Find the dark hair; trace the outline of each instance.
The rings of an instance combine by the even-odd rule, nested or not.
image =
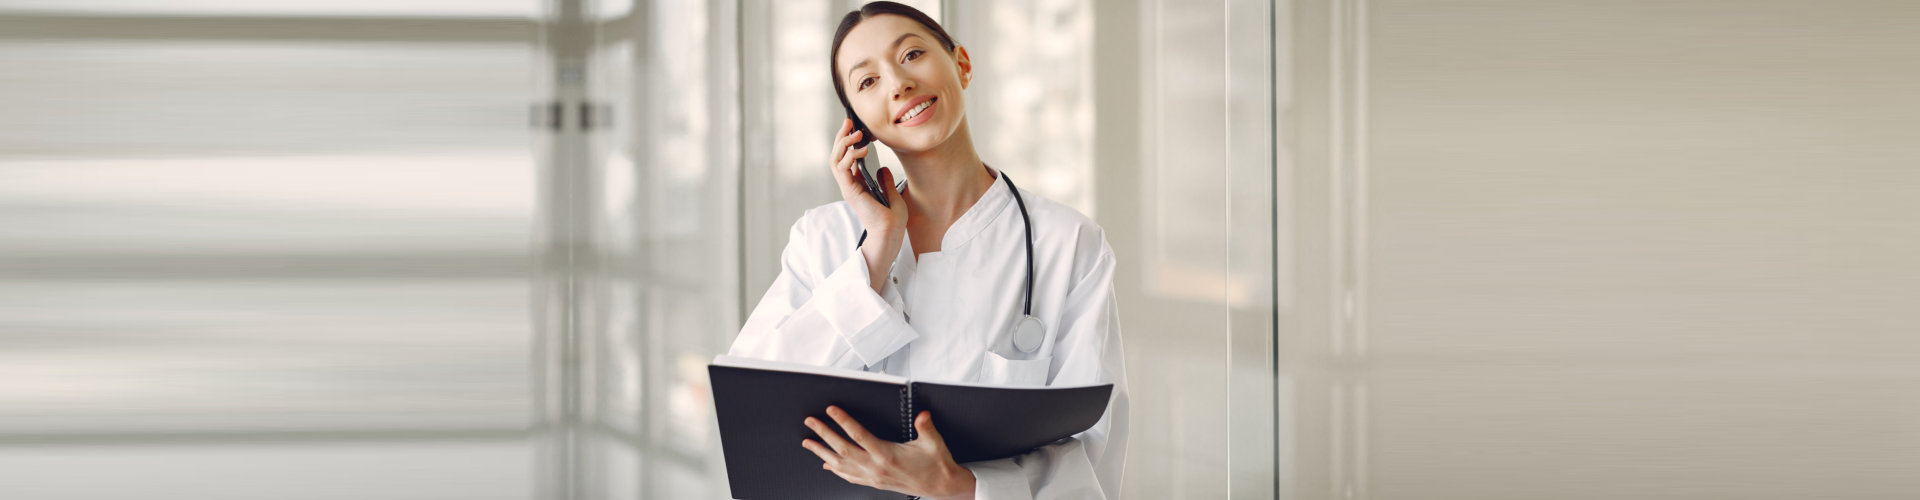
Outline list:
[[[890,1],[874,1],[846,14],[841,20],[833,39],[829,56],[829,64],[836,94],[842,104],[847,116],[853,120],[856,130],[866,130],[865,125],[854,112],[844,90],[844,83],[837,67],[837,54],[847,34],[862,21],[876,16],[889,14],[905,17],[917,22],[931,32],[943,48],[949,53],[953,52],[956,45],[951,36],[934,20],[921,11],[913,7]],[[859,142],[864,143],[873,139],[869,130]]]

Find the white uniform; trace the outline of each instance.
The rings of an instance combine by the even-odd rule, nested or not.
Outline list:
[[[1118,498],[1127,439],[1128,396],[1112,281],[1117,263],[1100,227],[1075,210],[1021,190],[1033,224],[1034,289],[1033,312],[1047,327],[1045,338],[1037,353],[1021,353],[1012,347],[1011,337],[1022,310],[1026,271],[1025,227],[1006,182],[998,175],[994,183],[946,232],[940,251],[916,256],[907,238],[881,295],[870,289],[868,266],[855,245],[863,227],[845,200],[808,210],[794,225],[782,259],[782,272],[753,311],[730,350],[730,355],[888,373],[923,380],[1036,386],[1114,383],[1108,411],[1090,430],[1017,457],[964,464],[976,475],[976,499]]]

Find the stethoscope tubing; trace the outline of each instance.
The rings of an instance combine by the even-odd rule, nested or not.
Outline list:
[[[1014,183],[1004,172],[999,172],[1000,179],[1004,181],[1015,200],[1023,221],[1025,239],[1024,243],[1026,262],[1023,304],[1023,322],[1030,320],[1038,323],[1038,319],[1032,316],[1032,302],[1035,277],[1035,265],[1033,255],[1033,240],[1031,220],[1023,198]],[[867,231],[863,229],[856,243],[856,249],[862,245],[867,236]],[[1024,352],[1030,352],[1036,349],[1020,349]],[[1040,328],[1044,332],[1044,324]],[[1017,341],[1015,347],[1019,348]]]
[[[1006,182],[1017,204],[1022,216],[1025,232],[1026,268],[1025,298],[1023,302],[1023,315],[1032,317],[1032,300],[1035,272],[1033,258],[1033,239],[1031,221],[1024,203],[1023,198],[1019,193],[1017,188],[1008,176],[1003,171],[1000,178]]]

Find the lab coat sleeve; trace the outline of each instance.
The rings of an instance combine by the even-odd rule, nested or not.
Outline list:
[[[1102,241],[1100,253],[1091,271],[1070,289],[1060,327],[1063,332],[1056,345],[1049,385],[1114,384],[1107,413],[1088,430],[1020,456],[965,464],[976,476],[975,495],[976,500],[1033,499],[1119,499],[1128,429],[1129,400],[1124,372],[1122,347],[1112,281],[1115,264],[1110,248]]]
[[[836,262],[825,259],[821,254],[828,251],[808,226],[812,217],[804,217],[792,227],[789,242],[782,255],[782,270],[743,325],[728,354],[735,356],[861,370],[875,365],[919,336],[904,320],[899,293],[890,282],[882,288],[885,295],[876,294],[869,284],[869,268],[859,250]]]

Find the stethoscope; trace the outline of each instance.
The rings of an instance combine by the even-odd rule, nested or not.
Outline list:
[[[1023,353],[1035,353],[1042,346],[1045,335],[1045,327],[1043,322],[1032,314],[1032,293],[1034,282],[1033,240],[1030,216],[1024,204],[1024,200],[1011,180],[1004,172],[999,172],[1000,179],[1005,181],[1019,208],[1025,230],[1025,253],[1026,261],[1025,290],[1023,302],[1023,316],[1016,324],[1012,341],[1014,348]],[[863,243],[868,233],[863,229],[856,244],[856,249]]]

